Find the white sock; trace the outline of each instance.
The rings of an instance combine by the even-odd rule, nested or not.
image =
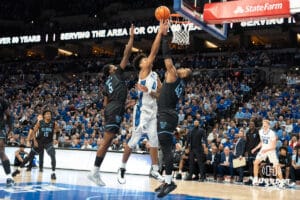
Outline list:
[[[11,174],[6,174],[6,179],[11,178],[12,178]]]
[[[152,165],[152,170],[157,171],[159,170],[159,166],[156,164],[154,165]]]
[[[122,168],[126,169],[126,164],[128,163],[123,163],[122,161],[120,168]]]
[[[254,177],[253,180],[253,182],[258,182],[258,177]]]
[[[172,175],[166,175],[165,177],[165,181],[167,184],[171,184],[172,180]]]
[[[95,165],[92,171],[94,173],[98,172],[100,167],[97,167]]]
[[[182,170],[178,170],[180,171],[177,173],[181,174],[182,172]]]

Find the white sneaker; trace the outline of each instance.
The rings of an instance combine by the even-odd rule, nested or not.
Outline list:
[[[278,186],[278,188],[283,189],[285,186],[285,181],[284,180],[280,180]]]
[[[289,185],[289,187],[295,187],[296,185],[296,183],[295,182],[291,182]]]
[[[91,171],[88,175],[89,176],[87,176],[89,180],[93,181],[95,183],[100,186],[104,186],[106,185],[101,178],[100,174],[99,172],[95,172]]]
[[[152,169],[151,168],[150,175],[150,176],[156,179],[160,182],[164,182],[164,179],[162,175],[161,177],[161,174],[159,172]]]
[[[254,177],[252,181],[252,185],[254,186],[258,186],[259,184],[258,178],[256,177]]]
[[[125,184],[126,182],[125,175],[126,169],[124,168],[119,168],[117,174],[117,178],[119,183],[121,184]]]

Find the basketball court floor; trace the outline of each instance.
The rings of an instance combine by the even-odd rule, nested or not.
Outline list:
[[[33,169],[32,172],[21,171],[23,172],[15,178],[16,182],[15,186],[11,188],[7,188],[4,184],[6,180],[2,169],[0,173],[0,199],[11,200],[50,200],[54,199],[61,200],[107,200],[115,199],[130,200],[138,199],[141,200],[147,200],[158,199],[154,190],[160,183],[154,179],[141,175],[128,175],[126,184],[122,185],[118,183],[116,174],[112,173],[102,173],[103,180],[107,183],[103,188],[98,186],[86,178],[88,171],[64,170],[57,170],[57,180],[54,182],[50,180],[51,171],[47,169],[41,174],[37,169]],[[280,189],[273,187],[257,187],[224,183],[207,182],[185,181],[181,180],[175,182],[178,186],[176,190],[162,199],[183,200],[206,199],[235,199],[240,200],[245,199],[261,199],[265,200],[272,199],[283,199],[290,200],[299,198],[300,192],[300,186],[292,189]]]

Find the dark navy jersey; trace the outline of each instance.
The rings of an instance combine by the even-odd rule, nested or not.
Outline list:
[[[5,112],[8,108],[8,104],[6,100],[2,98],[0,98],[0,131],[2,128],[3,130],[5,126],[4,117]]]
[[[160,95],[158,101],[158,110],[170,109],[174,109],[175,110],[179,99],[184,93],[185,83],[179,78],[178,77],[176,81],[172,83],[168,83],[164,82],[162,85]]]
[[[119,66],[117,66],[117,68],[116,72],[108,77],[105,83],[104,92],[104,96],[107,96],[108,98],[108,103],[115,102],[119,102],[123,104],[125,104],[127,97],[127,89],[124,76],[124,70]]]
[[[19,151],[19,153],[20,157],[24,160],[26,155],[25,151]],[[17,163],[21,163],[15,155],[15,158],[14,163],[16,164]]]
[[[52,119],[49,123],[47,123],[43,120],[40,121],[39,133],[37,137],[38,140],[46,144],[53,142],[54,130],[55,123]]]

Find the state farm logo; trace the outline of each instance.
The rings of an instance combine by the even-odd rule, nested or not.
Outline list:
[[[272,3],[274,4],[267,3],[263,3],[265,4],[255,5],[248,5],[243,7],[241,6],[237,6],[233,13],[237,15],[237,14],[252,13],[256,13],[268,11],[274,11],[283,9],[283,3]]]
[[[236,6],[238,7],[234,10],[234,14],[243,14],[244,13],[244,9],[240,6]]]

